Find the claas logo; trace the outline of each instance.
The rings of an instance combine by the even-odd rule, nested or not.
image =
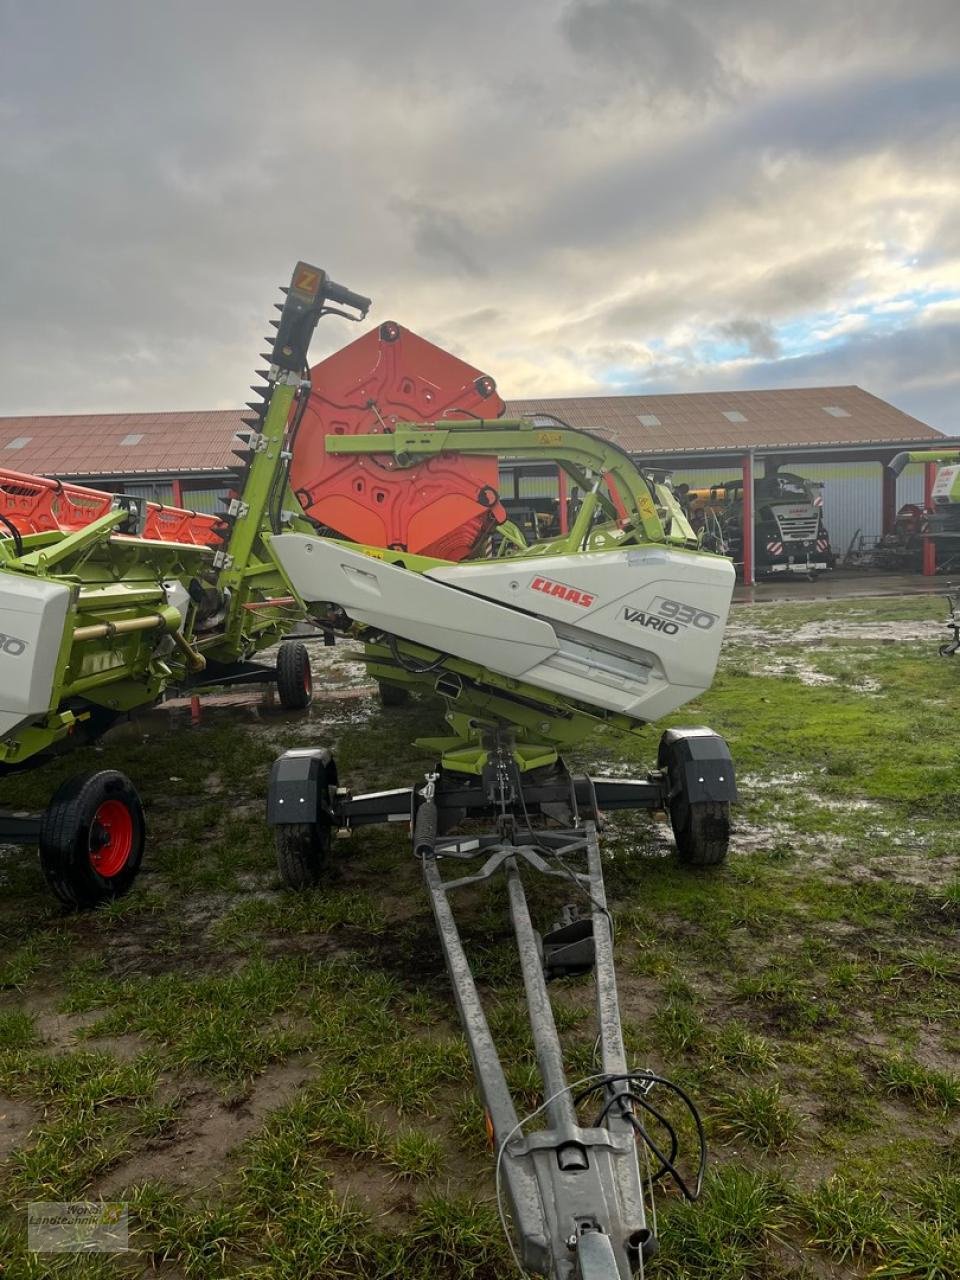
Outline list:
[[[531,589],[541,592],[546,595],[587,608],[592,606],[596,599],[595,595],[580,590],[542,577],[538,575],[531,584]]]

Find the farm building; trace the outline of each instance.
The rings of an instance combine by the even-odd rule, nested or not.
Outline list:
[[[900,450],[953,444],[942,433],[856,386],[657,395],[508,400],[507,413],[556,420],[606,436],[643,463],[672,471],[675,482],[705,487],[749,475],[761,475],[771,463],[821,484],[825,522],[838,557],[859,534],[869,541],[892,528],[897,509],[906,502],[923,505],[932,481],[932,468],[910,467],[897,482],[886,466]],[[61,478],[203,511],[219,511],[218,498],[230,488],[243,410],[200,411],[0,418],[0,467]],[[528,466],[503,474],[502,494],[510,500],[557,496],[558,482],[555,468]]]

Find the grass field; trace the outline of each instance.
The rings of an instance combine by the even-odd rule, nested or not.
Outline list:
[[[425,765],[406,743],[437,726],[433,704],[381,711],[346,646],[317,654],[330,696],[304,721],[257,709],[211,710],[199,730],[169,711],[120,728],[93,749],[0,786],[0,802],[43,803],[56,779],[84,767],[118,766],[134,777],[145,798],[150,834],[148,866],[129,898],[94,915],[62,915],[26,852],[0,849],[0,1275],[255,1280],[393,1276],[403,1280],[480,1280],[512,1274],[494,1210],[492,1161],[417,868],[401,831],[373,829],[336,846],[329,884],[301,897],[280,889],[262,809],[269,763],[285,747],[311,742],[336,746],[342,778],[356,788],[409,783]],[[743,790],[728,864],[700,874],[676,866],[667,829],[644,816],[616,819],[605,840],[625,1028],[632,1059],[674,1078],[698,1099],[709,1135],[712,1165],[701,1204],[689,1208],[665,1190],[658,1200],[662,1253],[648,1274],[666,1278],[878,1276],[954,1280],[960,1275],[960,880],[957,746],[960,664],[938,659],[940,601],[924,598],[737,608],[714,689],[673,723],[708,723],[730,740]],[[466,927],[513,1087],[532,1108],[539,1100],[503,897],[496,889],[469,904]],[[131,1252],[98,1258],[28,1254],[24,1228],[29,1200],[125,1200],[131,1209]],[[592,1062],[591,984],[566,980],[556,992],[573,1071]],[[604,774],[651,762],[660,725],[640,745],[600,731],[572,763]]]

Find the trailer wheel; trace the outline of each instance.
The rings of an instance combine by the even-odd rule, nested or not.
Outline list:
[[[312,703],[312,675],[308,650],[302,642],[284,642],[280,647],[277,662],[277,688],[281,706],[288,710],[304,710]]]
[[[315,885],[321,877],[332,843],[331,829],[329,825],[302,823],[278,825],[275,829],[275,840],[278,870],[285,885],[291,889],[302,890]]]
[[[728,802],[713,801],[687,802],[683,796],[678,796],[670,807],[670,817],[680,860],[692,866],[712,866],[721,864],[727,856],[730,833],[730,806]]]
[[[133,785],[125,775],[112,769],[70,778],[57,790],[42,817],[40,837],[40,864],[50,888],[62,902],[73,908],[90,907],[121,897],[131,888],[141,866],[145,841],[145,824],[141,802]]]
[[[378,681],[379,698],[382,706],[386,708],[392,708],[404,706],[409,700],[409,693],[406,688],[384,681]]]

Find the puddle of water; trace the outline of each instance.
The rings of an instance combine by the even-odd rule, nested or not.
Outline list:
[[[794,677],[807,687],[841,686],[854,692],[869,694],[881,692],[882,686],[877,678],[852,671],[839,674],[825,673],[799,657],[781,656],[762,652],[759,647],[745,646],[745,656],[749,664],[749,674],[753,676]],[[727,657],[736,660],[736,656],[728,650]]]
[[[795,788],[799,785],[808,785],[811,780],[811,775],[803,770],[787,774],[769,775],[741,774],[738,778],[738,783],[745,788],[754,791],[763,791],[780,790],[786,788]]]
[[[859,623],[844,619],[827,619],[807,622],[795,627],[790,627],[781,623],[772,623],[765,627],[754,621],[730,621],[724,636],[731,643],[763,646],[772,642],[786,642],[802,644],[814,644],[832,641],[849,641],[880,644],[931,643],[943,628],[933,621],[875,619]]]
[[[633,762],[595,762],[587,766],[585,771],[588,776],[594,779],[607,778],[642,778],[645,769],[640,765]]]

